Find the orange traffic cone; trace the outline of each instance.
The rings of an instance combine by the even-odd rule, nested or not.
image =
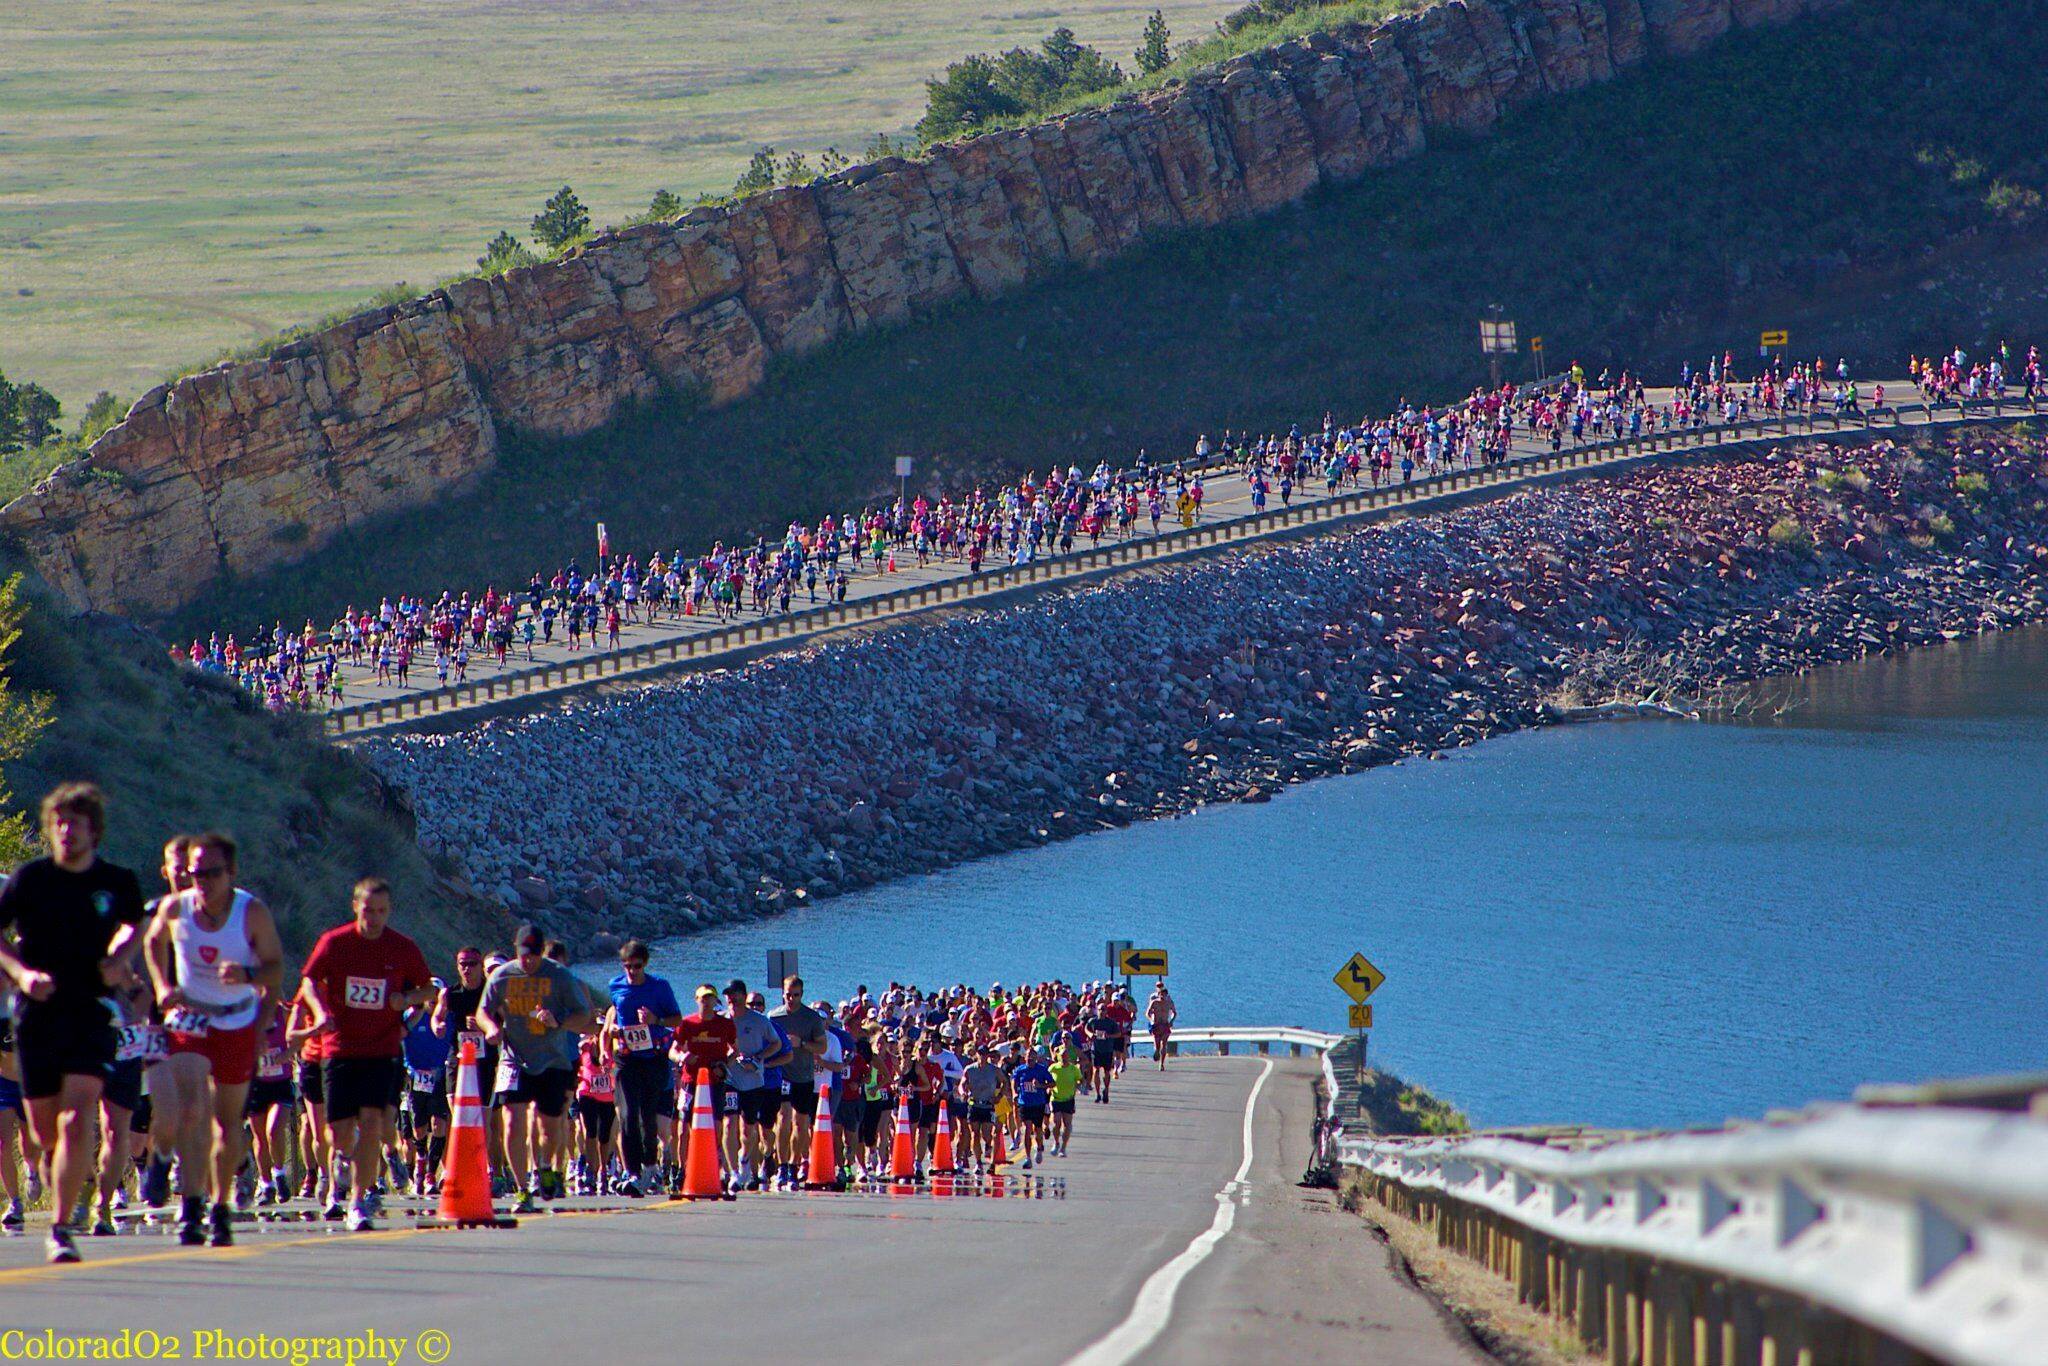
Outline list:
[[[1005,1125],[999,1120],[994,1126],[994,1150],[991,1164],[992,1168],[999,1167],[1009,1161],[1005,1139]]]
[[[891,1179],[900,1182],[912,1182],[915,1178],[915,1134],[910,1112],[910,1098],[907,1092],[900,1098],[895,1120],[892,1152]]]
[[[950,1176],[957,1172],[950,1121],[949,1105],[942,1099],[938,1102],[939,1109],[932,1168],[933,1174]]]
[[[817,1080],[817,1106],[810,1146],[806,1190],[843,1190],[838,1171],[833,1137],[834,1122],[831,1098],[831,1074],[820,1074]]]
[[[717,1129],[713,1108],[710,1072],[708,1068],[699,1068],[691,1114],[683,1190],[675,1198],[686,1200],[722,1199],[729,1200],[734,1198],[724,1187],[721,1176]]]
[[[444,1168],[443,1183],[436,1219],[419,1221],[420,1227],[517,1227],[517,1220],[498,1217],[493,1204],[487,1153],[484,1113],[478,1077],[474,1043],[466,1040],[461,1047],[455,1095],[451,1099],[451,1134]]]

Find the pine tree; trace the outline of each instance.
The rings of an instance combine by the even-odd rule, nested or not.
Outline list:
[[[33,694],[25,698],[13,695],[11,678],[4,667],[19,638],[27,608],[20,600],[21,577],[18,573],[0,584],[0,770],[17,762],[30,750],[38,736],[51,722],[51,698],[46,694]],[[13,795],[0,776],[0,810],[9,813],[0,817],[0,868],[11,869],[42,851],[39,838],[27,818],[17,810]]]
[[[1151,75],[1164,69],[1173,62],[1170,47],[1171,33],[1161,10],[1155,9],[1147,22],[1140,47],[1133,54],[1140,73]]]
[[[685,209],[679,198],[666,189],[658,189],[652,199],[648,212],[648,220],[669,220],[680,216]]]
[[[547,201],[542,211],[531,220],[531,229],[539,242],[550,252],[555,251],[589,231],[591,220],[587,209],[569,186],[565,185]]]

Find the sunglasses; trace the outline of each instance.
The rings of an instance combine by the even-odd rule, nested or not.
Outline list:
[[[202,867],[194,867],[189,870],[189,876],[196,878],[204,878],[209,879],[228,875],[229,871],[225,865],[211,865]]]

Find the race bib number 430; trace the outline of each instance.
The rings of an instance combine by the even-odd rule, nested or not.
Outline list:
[[[345,985],[345,1004],[354,1009],[379,1010],[385,1008],[386,1002],[387,983],[385,979],[354,976],[348,976]]]

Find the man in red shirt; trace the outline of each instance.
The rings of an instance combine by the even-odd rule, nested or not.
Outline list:
[[[672,1035],[671,1055],[680,1061],[683,1104],[678,1107],[684,1118],[679,1131],[688,1133],[696,1098],[696,1082],[699,1069],[709,1068],[711,1075],[711,1102],[713,1122],[722,1126],[729,1120],[729,1133],[721,1135],[724,1161],[728,1170],[737,1170],[740,1116],[728,1103],[729,1090],[723,1079],[723,1067],[737,1041],[734,1020],[718,1012],[719,995],[715,987],[709,982],[700,985],[695,994],[697,1012],[684,1018]]]
[[[404,1013],[436,996],[425,960],[414,940],[388,927],[392,906],[389,883],[373,876],[360,880],[353,890],[353,920],[322,935],[304,966],[302,986],[318,1019],[330,1028],[323,1071],[331,1146],[338,1158],[349,1157],[353,1198],[345,1227],[353,1231],[372,1228],[370,1192],[378,1174],[384,1140],[385,1113],[401,1093]],[[337,1174],[334,1197],[338,1202],[340,1180]]]

